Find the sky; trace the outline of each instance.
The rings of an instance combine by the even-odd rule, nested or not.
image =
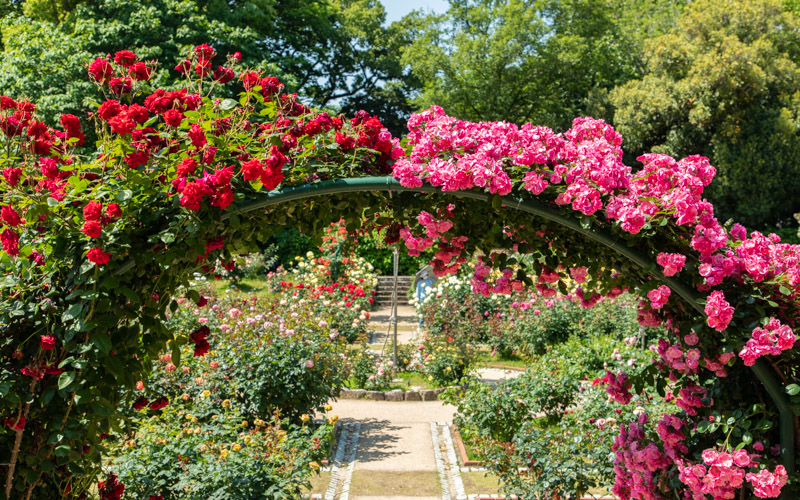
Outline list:
[[[447,0],[380,0],[387,12],[387,25],[399,20],[404,16],[413,10],[422,9],[427,12],[445,13],[449,5]]]

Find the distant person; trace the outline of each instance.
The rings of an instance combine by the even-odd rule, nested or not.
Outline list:
[[[422,304],[429,290],[434,283],[434,281],[426,267],[419,273],[416,285],[415,292],[418,303]],[[419,317],[419,329],[421,330],[423,323],[423,318]]]

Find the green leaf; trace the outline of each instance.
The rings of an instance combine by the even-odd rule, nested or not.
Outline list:
[[[175,241],[175,237],[174,233],[166,232],[162,233],[161,233],[159,237],[161,241],[165,244],[169,244]]]
[[[223,99],[220,105],[220,109],[224,111],[227,111],[232,109],[237,106],[237,102],[236,101],[232,99],[226,98],[227,99]]]
[[[779,290],[782,294],[787,295],[791,295],[791,290],[785,286],[783,286],[783,285],[779,287]]]
[[[800,385],[796,384],[791,384],[785,388],[787,393],[788,394],[792,396],[796,395],[800,393]]]
[[[79,317],[81,313],[83,308],[83,304],[77,303],[79,304],[73,304],[68,310],[63,313],[61,318],[63,322],[71,321]]]
[[[128,200],[131,199],[133,194],[131,190],[120,190],[115,197],[116,201],[123,202]]]
[[[745,432],[742,436],[742,442],[746,444],[750,444],[753,440],[753,438],[752,434],[748,431],[749,432]]]
[[[176,366],[180,366],[181,351],[180,346],[177,342],[172,342],[171,359],[172,363]]]
[[[47,201],[48,206],[53,207],[55,207],[59,205],[59,201],[54,198],[48,196]]]
[[[91,336],[92,343],[102,352],[107,355],[110,352],[112,345],[111,341],[109,337],[105,332],[95,331]]]
[[[69,386],[76,378],[76,372],[72,371],[68,371],[66,372],[62,372],[58,380],[58,386],[59,390],[62,390]]]

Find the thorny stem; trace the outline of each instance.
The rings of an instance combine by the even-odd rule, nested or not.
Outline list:
[[[5,494],[6,498],[10,498],[10,494],[13,486],[13,479],[16,465],[21,445],[24,428],[22,429],[17,429],[16,434],[15,441],[7,473],[5,489]],[[27,419],[30,410],[31,402],[25,404],[22,416]],[[34,378],[31,383],[28,391],[32,394],[36,384],[37,380]]]

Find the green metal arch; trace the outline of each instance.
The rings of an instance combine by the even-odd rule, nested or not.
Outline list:
[[[485,192],[471,191],[444,191],[439,188],[428,185],[413,188],[403,186],[391,176],[340,179],[309,184],[268,192],[258,199],[239,205],[231,206],[222,216],[223,222],[235,214],[242,215],[274,205],[302,199],[343,193],[404,191],[423,193],[433,193],[488,202],[496,196]],[[575,218],[564,215],[552,207],[535,200],[506,196],[500,199],[505,207],[533,215],[557,223],[613,250],[666,284],[690,306],[701,314],[705,314],[702,298],[691,288],[675,278],[664,275],[650,257],[604,229],[591,227],[586,229]],[[780,412],[780,431],[783,463],[789,474],[795,473],[795,439],[794,416],[782,387],[771,370],[760,359],[752,368],[755,375],[764,386]],[[134,267],[135,263],[130,260],[114,274],[122,274]]]

